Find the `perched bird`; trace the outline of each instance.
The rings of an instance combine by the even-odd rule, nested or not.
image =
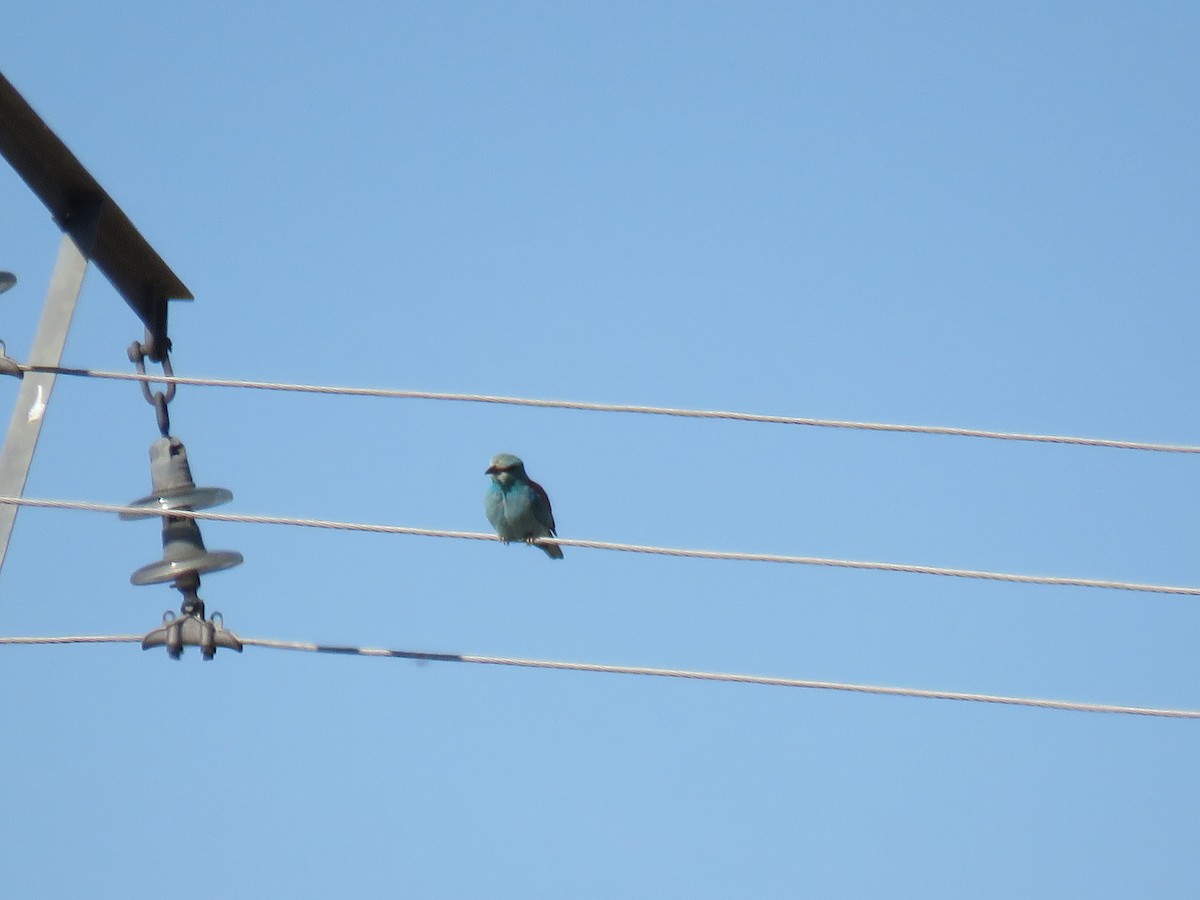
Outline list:
[[[490,522],[503,542],[519,540],[531,543],[538,537],[556,536],[556,528],[548,495],[542,487],[527,476],[523,461],[515,455],[503,453],[493,457],[485,473],[491,476],[492,482],[485,497],[485,511]],[[538,545],[551,559],[563,559],[563,551],[558,545]]]

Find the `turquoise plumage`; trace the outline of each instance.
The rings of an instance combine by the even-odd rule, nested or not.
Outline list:
[[[501,540],[506,543],[517,540],[532,543],[536,538],[556,536],[556,528],[549,498],[544,489],[528,477],[521,459],[511,454],[497,454],[484,472],[492,477],[492,482],[485,497],[485,513]],[[538,544],[551,559],[563,559],[563,551],[558,545]]]

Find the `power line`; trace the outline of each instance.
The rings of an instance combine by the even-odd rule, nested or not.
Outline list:
[[[1200,711],[1129,706],[947,691],[941,691],[727,673],[649,667],[583,663],[523,658],[441,653],[398,649],[374,648],[267,639],[239,638],[243,645],[292,651],[513,667],[685,679],[689,680],[837,691],[888,696],[965,701],[1080,712],[1091,712],[1200,720]],[[142,641],[138,635],[113,635],[109,636],[23,637],[0,637],[0,645],[96,643],[130,643]]]
[[[482,403],[601,412],[626,413],[843,429],[970,437],[1014,441],[1048,443],[1160,452],[1200,454],[1200,446],[1055,435],[1033,434],[953,427],[851,421],[725,411],[528,398],[495,395],[283,383],[234,379],[155,375],[54,366],[37,366],[20,364],[19,369],[28,372],[45,372],[72,376],[142,382],[347,396]]]
[[[14,637],[0,637],[0,645],[54,645],[100,643],[130,643],[139,642],[143,639],[143,635],[93,635],[91,636],[67,636],[33,637],[22,636]]]
[[[1037,585],[1069,586],[1200,597],[1200,587],[1175,586],[1085,578],[1031,575],[907,564],[748,552],[699,550],[566,538],[539,538],[536,543],[581,548],[698,559],[792,564],[955,577]],[[278,525],[360,532],[487,541],[500,541],[496,534],[292,517],[222,513],[179,509],[170,511],[172,516],[201,520],[245,524]],[[76,510],[109,513],[135,513],[146,517],[146,508],[82,501],[0,496],[0,503],[39,508]]]

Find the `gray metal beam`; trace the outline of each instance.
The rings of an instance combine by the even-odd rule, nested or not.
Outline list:
[[[57,366],[60,362],[88,263],[88,257],[102,210],[96,203],[71,216],[71,228],[64,234],[29,359],[30,365]],[[54,374],[27,372],[23,377],[0,459],[0,496],[22,496],[55,380]],[[18,509],[15,505],[0,505],[0,568],[4,562]]]
[[[77,243],[89,245],[85,252],[139,316],[153,337],[152,348],[156,359],[166,345],[168,300],[193,298],[191,293],[90,173],[4,76],[0,73],[0,152],[50,211],[60,228],[76,237]],[[100,219],[93,236],[74,234],[80,223],[73,215],[82,204],[99,204]]]

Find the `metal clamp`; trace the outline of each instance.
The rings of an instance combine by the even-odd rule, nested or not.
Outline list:
[[[19,379],[23,379],[24,371],[19,362],[7,355],[6,346],[4,342],[0,340],[0,374],[11,375]]]
[[[148,633],[143,637],[141,645],[143,650],[164,645],[171,659],[180,659],[184,646],[198,646],[203,660],[214,659],[217,648],[222,647],[239,652],[243,651],[242,642],[231,632],[225,629],[223,617],[219,612],[214,612],[211,619],[205,619],[205,603],[198,597],[199,577],[183,583],[177,582],[177,586],[184,596],[179,616],[169,610],[163,614],[163,626]]]
[[[7,356],[6,347],[3,341],[0,341],[0,374],[12,375],[18,378],[23,378],[24,372],[16,361]],[[17,282],[16,276],[6,271],[0,271],[0,294],[13,287]]]

